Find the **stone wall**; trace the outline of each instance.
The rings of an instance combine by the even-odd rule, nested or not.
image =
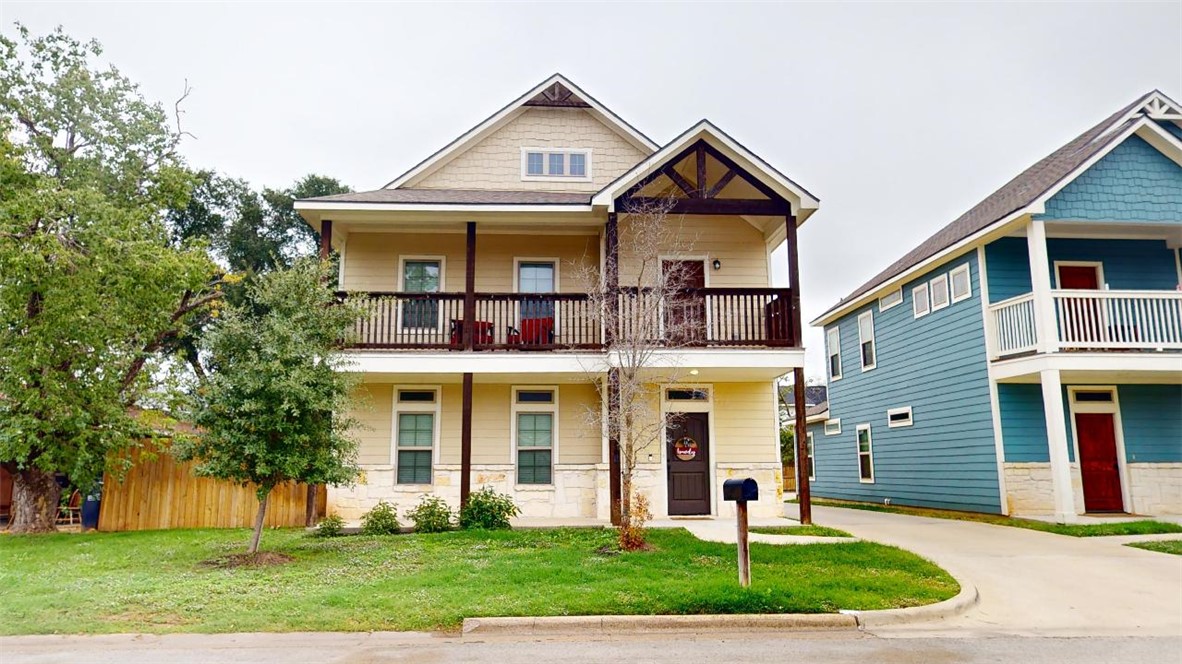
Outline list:
[[[1182,514],[1182,463],[1127,463],[1131,511],[1136,514],[1153,515]],[[1050,464],[1046,462],[1004,463],[1009,513],[1016,516],[1053,514],[1054,510]],[[1070,465],[1076,512],[1083,515],[1085,508],[1081,475],[1077,462]]]
[[[1128,463],[1127,468],[1129,477],[1133,511],[1138,514],[1159,515],[1175,515],[1182,514],[1182,463]]]

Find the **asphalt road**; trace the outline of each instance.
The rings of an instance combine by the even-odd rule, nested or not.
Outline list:
[[[490,640],[482,642],[425,634],[300,634],[73,637],[12,637],[0,639],[0,660],[5,664],[157,664],[258,664],[278,662],[285,664],[386,664],[405,662],[428,664],[439,662],[546,663],[585,662],[752,662],[848,664],[1031,662],[1182,664],[1182,637],[1124,637],[1078,638],[1006,637],[983,638],[963,636],[884,639],[863,633],[844,632],[779,634],[745,633],[703,636],[671,634],[600,639],[575,638]]]

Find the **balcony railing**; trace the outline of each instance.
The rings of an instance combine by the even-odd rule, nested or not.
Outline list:
[[[1173,291],[1123,290],[1051,290],[1056,324],[1056,347],[1069,350],[1182,350],[1182,292]],[[1032,294],[1025,294],[990,306],[994,334],[993,351],[995,356],[1004,357],[1037,350],[1038,342],[1035,325],[1035,308]]]
[[[686,289],[658,303],[648,299],[658,296],[642,289],[620,289],[617,315],[602,316],[592,308],[599,305],[586,294],[475,293],[470,347],[475,350],[591,350],[604,348],[606,321],[614,321],[616,339],[650,335],[649,343],[694,347],[795,347],[791,311],[791,289],[737,288]],[[361,349],[440,349],[461,350],[465,348],[465,293],[370,292],[350,295],[361,297],[363,316],[357,321],[356,336],[350,347]]]

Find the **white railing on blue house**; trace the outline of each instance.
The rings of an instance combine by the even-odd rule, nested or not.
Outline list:
[[[1037,337],[1035,323],[1034,297],[1031,292],[990,305],[990,312],[994,337],[993,351],[994,356],[1005,356],[1034,351],[1037,347]]]

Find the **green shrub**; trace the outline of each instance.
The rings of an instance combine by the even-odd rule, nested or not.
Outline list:
[[[470,494],[467,503],[460,512],[459,525],[461,529],[480,529],[493,530],[510,528],[510,519],[521,512],[509,495],[497,493],[492,487],[486,486],[479,491]]]
[[[397,534],[401,531],[395,508],[385,501],[381,501],[361,518],[361,533],[367,535],[384,535]]]
[[[314,535],[318,537],[337,537],[342,535],[345,523],[344,519],[339,515],[333,514],[326,517],[320,521]]]
[[[423,495],[416,507],[407,511],[405,516],[414,523],[414,532],[419,533],[431,533],[444,532],[451,529],[454,515],[446,501],[440,497],[431,495]]]

